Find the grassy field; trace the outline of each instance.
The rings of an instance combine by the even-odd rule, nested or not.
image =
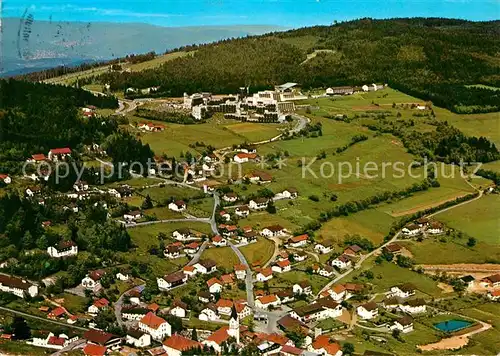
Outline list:
[[[236,144],[266,140],[276,136],[280,134],[280,130],[287,125],[271,124],[249,123],[242,123],[232,120],[223,119],[218,116],[213,116],[215,117],[202,124],[185,125],[170,123],[156,122],[166,125],[165,131],[152,133],[139,133],[141,140],[145,143],[149,144],[156,155],[165,154],[178,157],[183,153],[190,152],[194,154],[204,151],[206,147],[197,147],[195,148],[188,146],[197,142],[202,142],[206,145],[211,145],[217,148],[227,147]],[[147,120],[137,117],[129,116],[130,122],[142,122]]]
[[[58,299],[63,298],[64,300],[63,305],[69,312],[74,313],[85,313],[87,309],[87,298],[85,298],[75,295],[68,293],[64,293],[62,294],[57,296],[52,299]]]
[[[500,134],[498,113],[475,114],[467,115],[463,115],[455,114],[445,109],[435,107],[434,110],[436,116],[439,120],[446,121],[460,130],[464,133],[471,136],[481,137],[482,136],[487,138],[493,142],[498,148],[500,144]]]
[[[453,239],[448,237],[445,242],[440,242],[439,240],[432,238],[419,242],[414,241],[402,242],[400,243],[408,248],[413,255],[416,263],[423,264],[442,264],[465,263],[500,263],[500,245],[488,244],[479,240],[473,248],[467,246],[467,239]],[[446,253],[439,253],[439,251],[446,251]]]
[[[425,275],[414,272],[408,269],[402,268],[393,263],[385,262],[380,265],[373,264],[373,258],[364,263],[363,267],[355,272],[349,275],[348,280],[371,284],[375,287],[373,292],[386,292],[393,286],[404,283],[411,283],[421,292],[430,296],[435,297],[443,296],[441,290],[437,287],[437,283],[433,280]],[[370,280],[359,276],[363,271],[370,269],[374,275],[374,279]]]
[[[493,161],[495,162],[491,162],[483,164],[481,168],[487,170],[492,170],[492,171],[500,173],[500,161]]]
[[[492,324],[493,328],[481,333],[472,336],[470,345],[463,350],[468,354],[487,355],[495,355],[500,349],[500,303],[486,303],[484,304],[478,305],[471,308],[469,307],[460,310],[461,314]]]
[[[335,218],[323,224],[321,229],[316,233],[316,240],[321,241],[327,239],[332,239],[342,244],[344,238],[347,234],[351,235],[358,234],[363,237],[368,238],[376,244],[379,244],[383,242],[385,236],[389,233],[391,225],[396,219],[390,215],[383,212],[378,209],[370,209],[345,217]]]
[[[208,218],[212,216],[214,206],[214,202],[212,198],[205,198],[203,199],[198,199],[189,201],[187,208],[187,213],[188,213],[197,217],[204,218]]]
[[[274,252],[275,246],[274,242],[263,237],[259,237],[256,243],[253,243],[239,248],[245,257],[250,266],[255,262],[260,261],[260,264],[263,265],[271,258]]]
[[[442,221],[452,228],[462,231],[467,234],[474,237],[479,240],[488,244],[495,245],[499,245],[499,233],[500,223],[499,219],[500,205],[500,196],[495,194],[485,196],[480,199],[465,205],[458,207],[437,215],[436,218]]]
[[[215,247],[207,249],[203,252],[201,259],[211,259],[217,262],[217,266],[225,268],[228,272],[233,270],[234,266],[235,265],[240,263],[239,259],[230,247]]]
[[[190,55],[195,52],[175,52],[159,56],[152,60],[136,64],[122,63],[122,67],[124,70],[129,69],[132,71],[139,71],[154,68],[159,66],[173,59],[185,56]],[[47,83],[62,84],[72,84],[78,79],[84,79],[89,77],[98,75],[106,73],[109,69],[108,64],[103,66],[94,68],[84,71],[77,72],[64,75],[46,80]],[[101,89],[103,87],[99,85],[99,92]]]
[[[151,268],[153,276],[159,276],[179,269],[180,267],[188,262],[188,258],[181,258],[174,260],[167,260],[161,255],[158,256],[149,254],[149,246],[159,247],[158,233],[165,233],[169,238],[173,231],[179,228],[186,227],[205,233],[210,233],[211,230],[208,224],[193,222],[188,223],[162,223],[132,228],[128,230],[134,245],[137,246],[134,250],[124,253],[119,253],[129,261],[135,260],[140,263],[147,262]]]
[[[187,199],[196,197],[203,196],[203,192],[192,189],[168,184],[163,187],[150,187],[137,192],[143,197],[150,195],[153,201],[161,202],[162,201],[168,201],[182,199]]]

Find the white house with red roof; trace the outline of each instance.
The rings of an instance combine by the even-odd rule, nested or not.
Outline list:
[[[262,269],[257,273],[256,278],[258,282],[264,282],[269,280],[273,278],[273,272],[271,268],[266,268]]]
[[[221,247],[227,246],[227,240],[223,238],[219,235],[217,235],[212,238],[212,243],[214,246]]]
[[[219,299],[216,304],[218,314],[219,313],[220,314],[229,316],[231,314],[232,306],[233,308],[233,303],[231,300],[225,299]]]
[[[275,263],[271,268],[273,272],[282,273],[288,272],[291,271],[291,264],[289,260],[288,259],[286,260],[282,260]]]
[[[168,356],[181,356],[183,352],[195,349],[203,348],[202,344],[177,334],[176,333],[163,342],[163,347]]]
[[[72,241],[67,240],[69,241],[62,241],[57,244],[58,245],[48,247],[47,252],[51,257],[55,258],[59,258],[72,256],[76,256],[78,253],[78,246]]]
[[[149,334],[155,340],[159,341],[163,340],[167,336],[171,336],[171,326],[167,321],[151,312],[149,312],[141,319],[138,325],[139,329],[140,330]]]
[[[275,295],[264,295],[266,296],[261,296],[257,298],[256,299],[255,304],[256,308],[267,309],[272,306],[273,307],[279,306],[281,303],[279,297]]]
[[[339,344],[335,342],[331,342],[329,336],[325,335],[319,335],[308,347],[308,351],[320,354],[326,356],[342,356],[343,353]]]
[[[72,152],[71,149],[66,147],[67,148],[59,148],[51,149],[48,154],[48,159],[52,161],[64,160],[67,156],[70,156]]]
[[[174,211],[181,212],[185,210],[186,210],[186,203],[182,200],[177,200],[177,201],[169,203],[168,206],[169,209]]]
[[[207,284],[209,291],[211,294],[220,293],[222,292],[222,282],[218,279],[214,277],[214,278],[209,279],[207,282]]]
[[[288,239],[287,243],[290,247],[297,248],[307,245],[308,239],[309,238],[308,234],[302,234],[304,235],[295,236],[291,238]]]
[[[91,315],[95,316],[100,312],[107,309],[109,306],[109,302],[108,300],[104,298],[100,298],[100,299],[94,301],[92,305],[89,306],[87,312]]]
[[[246,266],[242,264],[238,264],[234,266],[234,270],[235,272],[236,278],[241,280],[245,279],[246,275]]]
[[[3,181],[3,183],[8,184],[10,184],[12,181],[11,177],[10,177],[6,174],[1,174],[0,172],[0,181]]]

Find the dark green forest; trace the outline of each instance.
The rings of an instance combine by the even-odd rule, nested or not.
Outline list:
[[[88,105],[93,105],[99,108],[118,108],[118,102],[116,98],[111,96],[96,96],[86,90],[63,86],[12,80],[0,80],[0,172],[13,174],[20,173],[21,163],[33,154],[42,153],[46,154],[51,148],[70,147],[75,153],[75,159],[78,152],[83,150],[83,145],[90,145],[94,143],[102,144],[111,152],[110,156],[117,161],[124,162],[138,161],[145,162],[154,155],[148,146],[143,146],[140,142],[126,133],[119,130],[117,121],[112,118],[102,118],[98,116],[93,118],[84,118],[79,108]]]
[[[300,83],[304,89],[345,85],[360,85],[374,83],[386,83],[399,90],[459,113],[491,112],[500,110],[500,91],[468,86],[478,84],[500,87],[499,61],[500,45],[500,22],[479,22],[434,18],[380,20],[365,19],[341,23],[330,26],[318,26],[248,38],[227,40],[199,47],[194,55],[176,59],[166,63],[159,68],[133,73],[105,73],[96,79],[102,83],[110,83],[113,90],[123,90],[128,87],[142,88],[160,85],[160,95],[179,96],[186,92],[210,91],[216,93],[237,92],[239,87],[245,85],[254,91],[289,81]],[[316,50],[329,50],[316,53],[313,58],[307,57]],[[86,80],[95,81],[95,77]]]

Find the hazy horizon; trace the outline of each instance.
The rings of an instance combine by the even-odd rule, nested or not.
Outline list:
[[[3,3],[2,17],[21,17],[25,14],[31,14],[35,20],[61,21],[132,23],[138,24],[142,23],[166,27],[249,25],[269,25],[293,28],[316,25],[327,25],[335,21],[342,21],[365,17],[379,18],[410,17],[440,17],[464,19],[476,21],[498,20],[499,9],[497,0],[385,0],[382,6],[381,1],[367,0],[242,0],[149,0],[146,4],[142,1],[125,1],[119,2],[107,0],[73,0],[69,2],[60,0],[50,0],[42,4],[32,5],[20,0],[8,0]]]

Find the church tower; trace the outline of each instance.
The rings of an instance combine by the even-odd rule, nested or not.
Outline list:
[[[240,342],[240,331],[239,318],[234,304],[233,304],[231,313],[231,317],[229,323],[229,327],[228,334],[236,339],[237,344],[241,343]]]

